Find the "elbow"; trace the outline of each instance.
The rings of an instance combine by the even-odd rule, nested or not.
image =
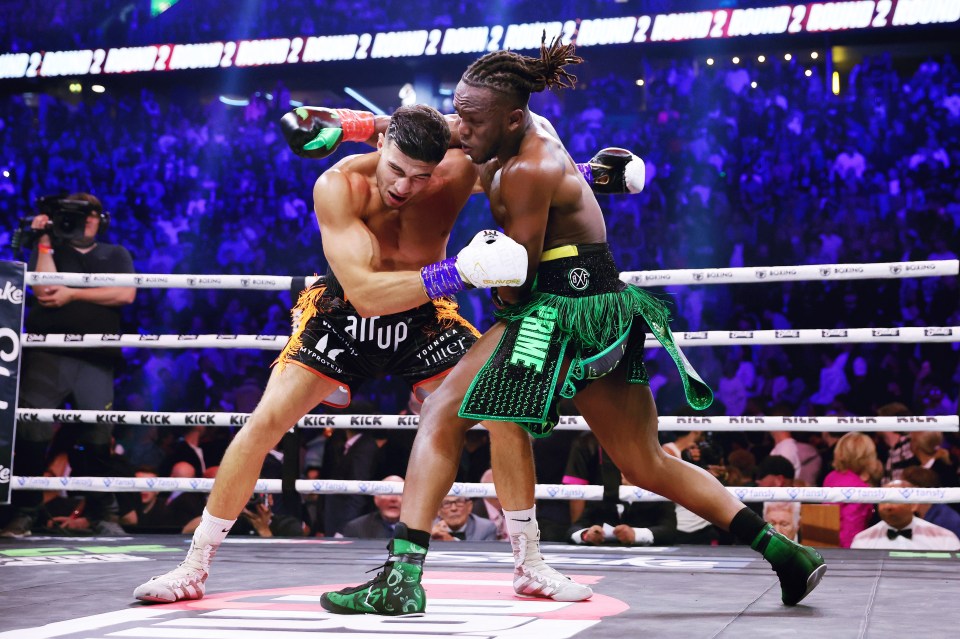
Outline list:
[[[136,295],[136,288],[132,287],[124,290],[120,300],[122,305],[127,305],[131,304],[135,301]]]
[[[351,298],[348,301],[352,304],[357,314],[362,318],[369,318],[375,316],[383,315],[382,309],[377,309],[370,301]]]
[[[376,292],[362,289],[345,292],[345,298],[353,307],[358,315],[363,318],[367,318],[384,314],[382,311],[382,300],[379,309],[375,293]]]

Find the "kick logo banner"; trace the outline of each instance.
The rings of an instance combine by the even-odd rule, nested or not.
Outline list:
[[[12,473],[13,447],[15,437],[21,350],[20,336],[22,330],[24,307],[23,303],[26,269],[25,264],[20,262],[0,261],[0,504],[9,504]]]

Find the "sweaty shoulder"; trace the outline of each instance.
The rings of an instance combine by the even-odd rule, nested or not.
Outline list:
[[[368,200],[370,193],[370,181],[375,174],[377,153],[346,157],[322,174],[317,180],[314,186],[314,205],[318,214],[335,214],[347,211],[356,211]]]
[[[548,133],[553,137],[559,140],[559,136],[551,122],[544,117],[532,112],[530,113],[539,127]]]
[[[363,154],[346,156],[339,161],[322,174],[320,177],[322,179],[326,176],[335,179],[342,177],[351,182],[358,180],[369,180],[375,176],[379,154],[375,152]]]
[[[501,179],[508,178],[514,179],[530,180],[541,186],[552,184],[556,185],[564,176],[569,160],[565,150],[560,142],[548,132],[538,127],[536,131],[529,133],[522,142],[519,153],[504,164],[501,174]]]
[[[451,148],[446,153],[444,158],[437,167],[434,173],[434,176],[441,178],[446,182],[451,183],[463,183],[471,186],[477,179],[478,169],[476,165],[458,148]]]

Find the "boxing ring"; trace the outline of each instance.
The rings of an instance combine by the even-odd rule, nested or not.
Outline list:
[[[949,602],[960,594],[960,553],[822,549],[830,569],[818,588],[799,607],[782,607],[776,576],[760,556],[744,546],[590,547],[543,543],[544,553],[554,567],[595,589],[588,602],[565,603],[516,597],[511,588],[512,560],[507,542],[434,543],[426,561],[424,580],[429,602],[426,616],[412,619],[330,615],[319,606],[320,593],[367,580],[366,570],[382,563],[384,540],[227,538],[215,561],[204,600],[149,606],[132,599],[133,587],[179,563],[190,541],[186,536],[132,535],[106,538],[52,537],[0,538],[0,638],[187,637],[226,638],[333,636],[363,639],[387,635],[399,637],[606,637],[618,634],[651,637],[891,637],[913,632],[930,637],[954,636],[959,618]],[[958,261],[939,261],[634,272],[621,274],[625,281],[643,286],[957,276]],[[751,431],[959,431],[957,415],[905,417],[660,417],[660,430]],[[677,343],[685,347],[725,345],[960,342],[960,327],[905,327],[676,333]],[[21,346],[65,347],[224,348],[280,350],[288,336],[224,335],[22,335]],[[29,273],[26,284],[289,290],[291,277]],[[808,503],[960,502],[960,488],[899,489],[811,488],[729,488],[741,501],[796,501]],[[248,414],[17,409],[20,421],[74,423],[235,426],[245,424]],[[11,475],[11,490],[209,492],[214,479],[104,477],[27,477]],[[306,415],[298,428],[415,429],[416,415]],[[402,483],[296,480],[295,489],[301,493],[370,495],[402,492]],[[536,488],[537,499],[602,499],[602,486],[541,485]],[[450,493],[470,497],[495,496],[493,485],[456,483]],[[639,488],[622,486],[623,501],[649,501],[663,498]],[[255,492],[282,492],[283,480],[259,480]],[[586,430],[586,424],[578,417],[564,417],[557,429]],[[647,340],[647,348],[660,348],[657,340]]]

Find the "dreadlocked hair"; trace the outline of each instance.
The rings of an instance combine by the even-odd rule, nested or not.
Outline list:
[[[558,36],[546,45],[546,31],[542,38],[539,58],[528,57],[510,51],[502,50],[486,54],[470,65],[462,77],[463,82],[471,86],[491,89],[516,96],[526,103],[531,93],[540,92],[548,88],[573,88],[577,80],[576,76],[571,74],[564,69],[565,65],[582,63],[584,59],[574,54],[575,46],[571,43],[564,45]]]

